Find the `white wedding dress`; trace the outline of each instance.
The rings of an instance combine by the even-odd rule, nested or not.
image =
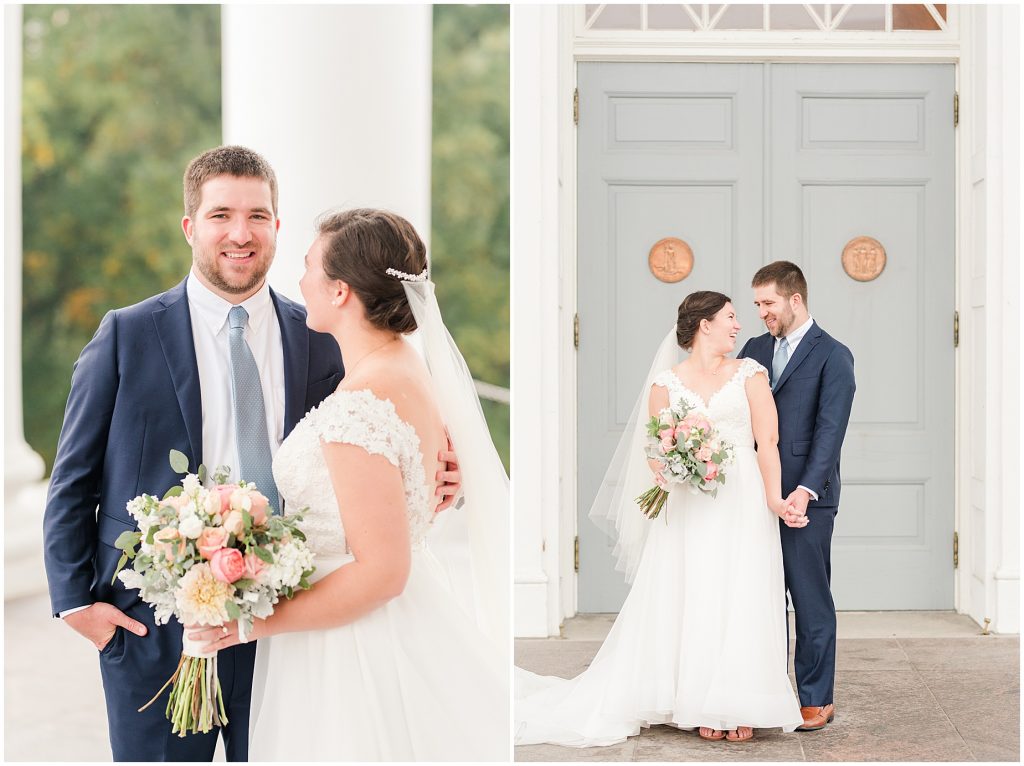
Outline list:
[[[671,403],[683,401],[710,417],[724,439],[734,445],[735,457],[715,498],[675,488],[660,516],[651,522],[630,592],[608,636],[590,666],[573,680],[545,677],[516,670],[516,744],[548,743],[578,747],[612,745],[638,733],[642,725],[669,724],[682,728],[708,727],[728,731],[738,726],[795,728],[803,722],[787,671],[786,604],[778,519],[767,507],[753,439],[744,381],[766,369],[748,358],[708,402],[686,388],[671,369],[656,375],[654,383],[667,389]]]
[[[331,629],[281,634],[258,642],[251,720],[250,760],[415,761],[507,760],[510,751],[508,719],[508,668],[451,591],[447,576],[425,542],[433,517],[433,491],[426,481],[419,437],[412,426],[400,419],[391,401],[376,398],[371,391],[338,390],[309,412],[283,443],[273,460],[274,478],[288,508],[309,507],[302,526],[316,559],[315,581],[354,559],[348,554],[337,502],[321,449],[321,442],[353,443],[401,468],[408,514],[412,563],[404,593],[355,622]]]

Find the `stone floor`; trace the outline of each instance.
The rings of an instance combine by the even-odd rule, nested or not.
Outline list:
[[[515,761],[1019,761],[1019,636],[983,636],[979,627],[967,617],[949,612],[840,613],[836,679],[836,720],[819,732],[782,734],[780,730],[756,730],[754,739],[745,743],[704,742],[694,733],[663,726],[650,727],[623,743],[611,747],[578,749],[544,745],[516,747]],[[615,615],[583,615],[566,622],[561,638],[516,640],[516,663],[522,667],[543,674],[571,677],[582,671],[594,656]]]
[[[4,761],[112,761],[108,742],[104,699],[96,651],[90,643],[51,615],[47,596],[34,596],[4,602]],[[223,748],[219,745],[216,760],[224,761]]]

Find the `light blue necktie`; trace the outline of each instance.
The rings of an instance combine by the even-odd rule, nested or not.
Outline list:
[[[787,339],[783,336],[774,354],[772,372],[773,372],[772,389],[774,391],[783,372],[789,360],[789,345]]]
[[[268,435],[265,408],[259,371],[250,348],[243,337],[248,318],[246,310],[240,306],[234,306],[229,313],[232,397],[235,417],[235,436],[239,467],[235,480],[242,479],[255,485],[260,492],[268,498],[274,513],[279,513],[280,507],[277,488],[272,473],[272,460]]]

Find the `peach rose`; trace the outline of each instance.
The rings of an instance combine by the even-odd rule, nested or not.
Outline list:
[[[250,512],[254,526],[261,526],[265,524],[267,520],[269,509],[269,499],[261,493],[255,490],[250,493],[250,497],[252,502]]]
[[[713,454],[712,450],[709,446],[705,445],[699,449],[696,456],[699,461],[704,462],[710,461]]]
[[[234,548],[222,548],[214,552],[210,560],[210,568],[214,578],[221,582],[232,583],[242,578],[246,571],[246,567],[241,552]]]
[[[223,528],[228,532],[238,537],[244,533],[244,520],[241,512],[237,510],[232,510],[223,518]]]
[[[718,476],[719,470],[718,466],[714,463],[710,461],[705,463],[707,469],[707,473],[705,477],[705,481],[712,481]]]
[[[225,546],[229,534],[227,530],[222,527],[205,527],[197,540],[197,546],[202,558],[209,560],[215,552]]]
[[[254,553],[249,553],[244,556],[245,576],[247,578],[259,581],[263,572],[268,565],[263,561]]]

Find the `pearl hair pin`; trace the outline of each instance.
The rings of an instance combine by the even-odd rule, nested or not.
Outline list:
[[[406,273],[396,269],[388,268],[385,272],[386,274],[397,278],[402,281],[421,282],[427,281],[428,277],[428,270],[424,269],[420,274],[415,275]]]

